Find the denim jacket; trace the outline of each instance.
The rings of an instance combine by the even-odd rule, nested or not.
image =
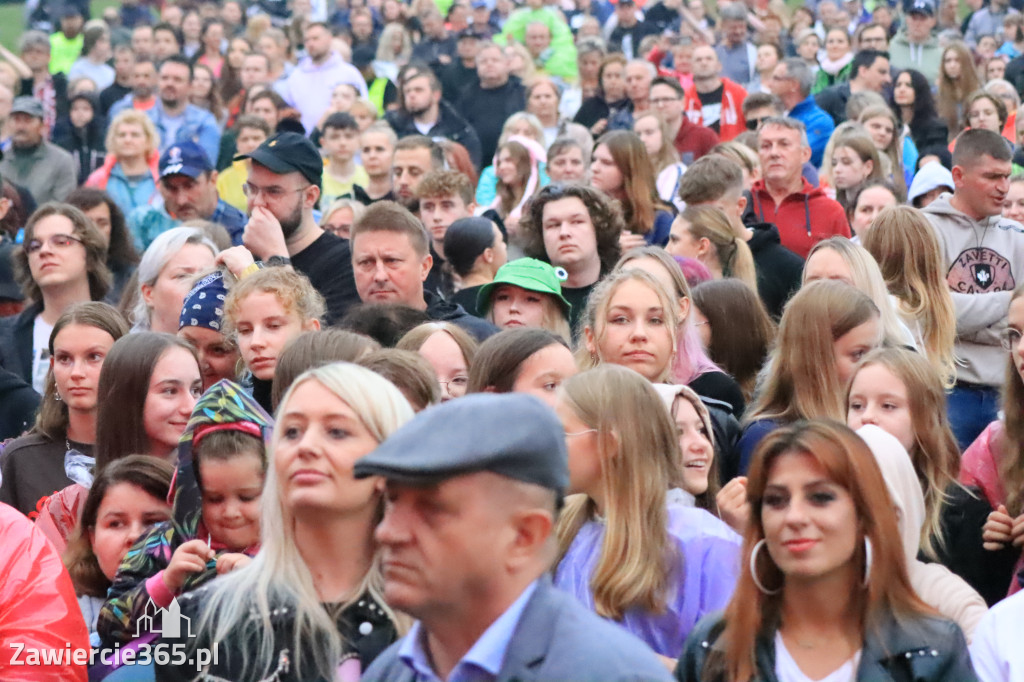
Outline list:
[[[184,113],[184,120],[173,139],[168,139],[165,121],[167,117],[164,111],[162,102],[158,98],[153,107],[146,112],[155,125],[160,136],[161,145],[160,150],[161,155],[169,148],[175,144],[189,140],[199,144],[205,151],[212,165],[218,159],[221,133],[218,125],[214,117],[211,113],[191,104],[186,105]]]

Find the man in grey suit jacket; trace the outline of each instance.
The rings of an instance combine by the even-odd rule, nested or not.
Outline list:
[[[383,476],[387,483],[387,509],[375,536],[382,547],[386,601],[418,619],[408,634],[380,655],[363,676],[363,681],[434,682],[447,679],[615,681],[670,681],[672,676],[647,646],[621,628],[594,615],[571,596],[554,588],[547,574],[556,550],[552,531],[569,481],[565,433],[552,410],[528,394],[470,394],[423,412],[354,465],[356,477]]]

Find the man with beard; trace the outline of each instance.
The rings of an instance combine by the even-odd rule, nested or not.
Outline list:
[[[246,218],[242,212],[219,198],[217,187],[218,174],[202,148],[194,142],[185,142],[169,148],[160,158],[158,188],[161,199],[150,205],[137,208],[128,215],[128,224],[134,238],[136,247],[141,252],[162,232],[191,220],[207,220],[223,226],[229,234],[234,245],[241,245]]]
[[[174,55],[162,61],[158,74],[159,95],[155,104],[147,113],[159,132],[161,154],[168,151],[171,147],[189,141],[199,144],[212,162],[217,159],[220,142],[220,132],[218,124],[210,112],[189,103],[193,72],[190,62],[181,55]]]
[[[393,188],[392,193],[395,200],[414,213],[418,211],[417,189],[422,178],[429,172],[441,169],[444,165],[444,158],[442,148],[428,137],[421,135],[413,135],[399,140],[395,146],[392,166]]]
[[[475,167],[480,168],[481,158],[481,149],[479,137],[473,127],[449,104],[441,99],[441,86],[439,81],[431,70],[417,70],[408,72],[400,87],[403,109],[387,113],[386,119],[401,139],[411,135],[425,135],[431,137],[443,137],[460,144],[466,148]]]
[[[155,104],[156,100],[155,95],[157,79],[157,70],[154,62],[148,57],[141,57],[136,59],[132,67],[131,82],[131,91],[113,104],[108,115],[110,121],[122,111],[132,108],[144,111],[150,110]]]
[[[366,97],[368,93],[366,80],[360,72],[332,49],[331,42],[333,37],[329,28],[324,23],[314,22],[305,27],[303,42],[307,55],[296,67],[278,89],[287,104],[300,112],[303,126],[308,133],[313,131],[320,117],[330,104],[331,93],[338,84],[347,83],[356,88],[362,97]]]
[[[69,153],[44,139],[45,124],[43,104],[31,96],[19,96],[14,100],[9,120],[12,148],[0,164],[4,178],[27,189],[38,204],[50,201],[62,201],[77,185],[76,166]]]
[[[307,277],[324,298],[327,306],[326,324],[340,320],[350,306],[360,303],[353,276],[349,242],[319,228],[313,212],[321,193],[323,161],[318,151],[309,139],[298,133],[284,132],[270,138],[251,153],[242,157],[250,160],[248,179],[244,187],[247,198],[249,220],[244,231],[244,246],[257,258],[268,264],[290,266]]]

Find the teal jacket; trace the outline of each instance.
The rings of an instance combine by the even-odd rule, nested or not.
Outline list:
[[[960,627],[945,618],[926,616],[897,620],[893,615],[887,615],[880,624],[866,632],[855,682],[978,682],[970,660],[967,645]],[[718,640],[725,626],[723,613],[714,613],[701,620],[688,638],[675,671],[678,682],[725,682],[724,676],[706,672],[704,668],[710,651],[721,650]],[[760,682],[778,682],[775,672],[775,651],[774,640],[776,627],[757,637],[755,655],[757,666],[755,681]]]

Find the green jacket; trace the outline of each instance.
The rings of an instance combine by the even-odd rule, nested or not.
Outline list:
[[[940,617],[922,616],[909,620],[898,621],[895,617],[887,614],[882,623],[866,632],[855,682],[976,682],[977,678],[970,661],[967,645],[962,632],[956,624]],[[722,612],[703,618],[690,634],[676,668],[674,677],[681,682],[724,682],[724,677],[704,672],[709,651],[720,650],[718,640],[725,626]],[[775,672],[775,651],[774,640],[776,627],[757,637],[755,657],[757,665],[756,682],[778,682]]]
[[[929,83],[935,83],[939,73],[943,51],[937,38],[933,36],[926,42],[920,45],[911,45],[905,30],[899,33],[890,43],[889,52],[891,65],[898,69],[914,69],[922,73],[927,79]]]
[[[507,44],[508,35],[518,42],[525,44],[526,27],[532,23],[542,23],[548,26],[552,37],[550,47],[536,64],[543,72],[566,81],[575,81],[578,77],[576,48],[570,28],[561,14],[547,7],[536,10],[525,7],[512,13],[507,21],[501,34],[495,38],[495,42],[501,45]]]

